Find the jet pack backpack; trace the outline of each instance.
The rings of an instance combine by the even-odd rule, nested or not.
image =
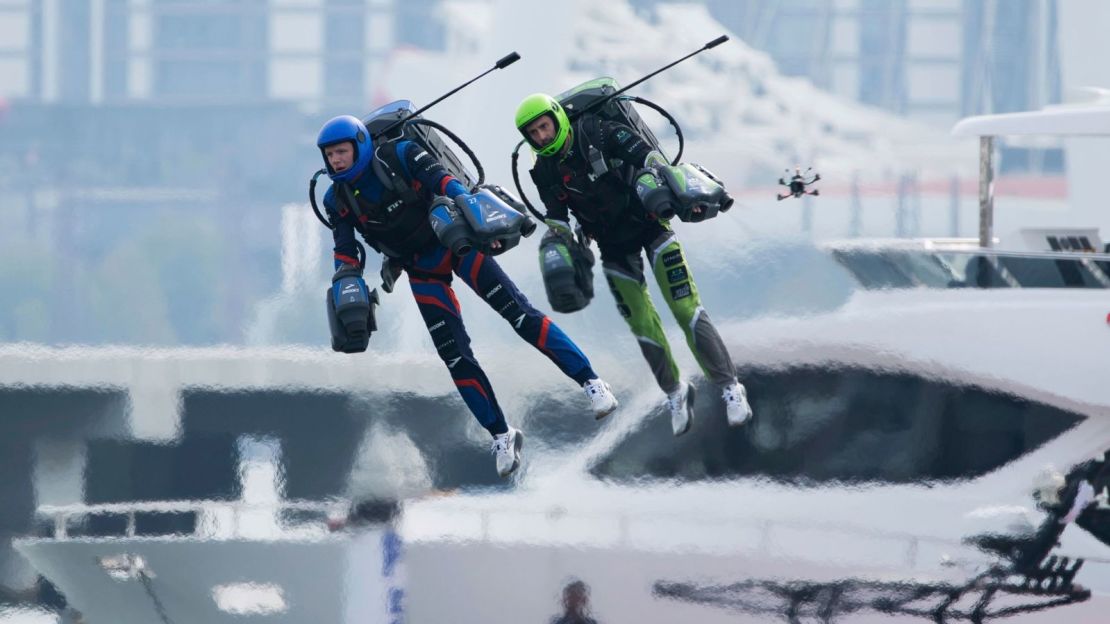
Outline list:
[[[464,166],[461,159],[456,155],[433,128],[419,122],[423,117],[411,117],[415,109],[410,100],[397,100],[381,107],[368,114],[363,121],[369,132],[380,141],[375,150],[379,150],[381,146],[394,145],[401,140],[412,140],[426,150],[442,164],[450,174],[460,181],[468,189],[472,189],[477,181]],[[376,157],[372,163],[375,173],[386,187],[398,192],[406,202],[417,197],[416,193],[402,177],[396,162],[396,150],[381,150],[381,155],[386,158],[386,164]],[[381,131],[400,119],[411,119],[415,123],[403,123],[392,129],[388,135],[378,136]]]
[[[524,211],[524,205],[499,185],[479,184],[435,130],[421,117],[412,118],[413,108],[410,101],[400,99],[373,112],[363,121],[372,135],[401,119],[411,119],[411,123],[402,124],[385,136],[372,163],[375,173],[384,184],[398,193],[406,203],[419,204],[422,199],[400,174],[401,165],[393,147],[400,140],[414,141],[440,162],[446,170],[468,189],[469,193],[455,198],[454,206],[443,200],[436,200],[429,210],[429,221],[441,243],[450,248],[455,255],[462,256],[477,248],[492,255],[500,254],[515,246],[522,236],[527,237],[536,229],[535,223]]]
[[[616,81],[608,76],[587,81],[560,94],[555,97],[573,120],[578,112],[589,109],[589,113],[595,115],[601,120],[617,122],[629,126],[648,141],[660,154],[665,154],[658,139],[635,109],[632,101],[619,97],[610,99],[604,104],[590,108],[596,102],[613,94],[620,88]]]
[[[657,172],[640,170],[630,185],[638,195],[651,217],[667,219],[677,216],[681,221],[698,222],[711,218],[729,209],[734,203],[719,179],[703,167],[693,163],[680,163],[676,165],[659,166]],[[632,128],[649,142],[655,150],[666,157],[658,139],[636,111],[632,100],[617,97],[608,100],[605,104],[588,108],[595,103],[620,89],[612,78],[602,77],[579,85],[561,94],[556,98],[573,119],[576,111],[588,110],[596,118],[584,126],[585,154],[595,177],[604,174],[614,163],[604,163],[597,148],[591,144],[600,134],[600,120],[606,120],[621,123]]]

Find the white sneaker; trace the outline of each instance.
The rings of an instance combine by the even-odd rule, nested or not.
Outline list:
[[[695,394],[694,387],[690,384],[684,382],[680,389],[668,395],[668,405],[671,415],[673,435],[679,436],[687,432],[692,424]]]
[[[734,427],[742,425],[749,421],[753,414],[752,409],[747,400],[745,387],[737,381],[730,385],[725,387],[722,394],[726,409],[728,424]]]
[[[492,451],[496,457],[496,465],[498,473],[501,477],[505,477],[513,473],[520,464],[520,452],[523,442],[523,435],[519,430],[509,427],[506,433],[495,435],[492,445]]]
[[[591,407],[594,413],[596,419],[600,420],[611,413],[618,407],[619,403],[615,396],[612,393],[609,385],[599,378],[586,381],[583,387],[591,403]]]

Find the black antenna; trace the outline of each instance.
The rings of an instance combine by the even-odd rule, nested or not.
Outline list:
[[[413,112],[412,114],[393,122],[378,132],[373,134],[374,138],[386,134],[409,119],[417,117],[421,113],[474,82],[495,70],[502,69],[512,64],[521,58],[519,54],[515,51],[499,59],[494,66],[482,73],[441,96],[435,100]]]
[[[694,56],[719,45],[729,40],[729,35],[721,35],[721,36],[707,43],[702,47],[695,51],[673,62],[650,73],[609,95],[570,115],[571,119],[575,118],[580,115],[607,102],[612,99],[658,74]]]

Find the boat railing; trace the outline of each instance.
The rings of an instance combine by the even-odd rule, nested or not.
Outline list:
[[[77,538],[143,537],[173,535],[206,539],[267,538],[289,538],[327,534],[329,521],[346,516],[350,502],[341,500],[317,501],[289,500],[269,502],[204,500],[200,501],[162,501],[96,504],[42,505],[37,510],[38,517],[45,522],[40,525],[39,536],[46,539],[63,540]]]
[[[642,513],[590,511],[570,511],[561,507],[487,507],[455,505],[446,513],[409,519],[406,525],[407,539],[414,542],[480,543],[504,547],[514,543],[581,548],[612,548],[622,551],[757,555],[761,557],[809,559],[836,558],[842,565],[875,566],[893,566],[909,569],[978,567],[988,558],[976,552],[975,548],[958,539],[831,521],[758,518],[740,518],[726,514],[698,514],[696,532],[676,530],[680,526],[689,528],[691,517],[682,513]],[[836,555],[830,554],[829,544],[837,544]]]

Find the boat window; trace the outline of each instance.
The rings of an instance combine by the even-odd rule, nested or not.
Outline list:
[[[891,251],[885,253],[903,272],[911,276],[916,284],[936,288],[947,288],[951,286],[955,277],[951,267],[940,259],[938,255],[933,253],[913,251]]]
[[[590,469],[595,477],[624,483],[672,479],[690,481],[744,478],[766,478],[816,485],[827,482],[906,483],[972,479],[1025,455],[1083,420],[1083,415],[975,387],[955,385],[908,374],[879,372],[855,368],[799,368],[773,371],[749,371],[743,375],[756,416],[751,424],[741,429],[729,429],[722,407],[711,401],[700,401],[694,428],[678,440],[671,437],[669,416],[663,407],[650,415],[639,429],[619,443]]]
[[[913,250],[862,250],[838,250],[833,252],[834,257],[851,272],[859,283],[868,289],[907,288],[922,286],[934,288],[947,288],[953,286],[959,279],[950,266],[935,253]]]
[[[236,498],[237,466],[233,450],[234,438],[229,435],[206,434],[197,435],[167,444],[140,440],[94,439],[88,443],[88,456],[85,474],[85,502],[90,504],[123,503],[135,501],[230,500]]]
[[[1007,288],[1013,285],[1011,280],[1007,280],[994,257],[985,255],[949,254],[944,257],[952,268],[958,279],[952,283],[952,287],[996,288]]]
[[[887,255],[870,250],[856,250],[846,251],[838,250],[833,252],[834,257],[851,272],[862,285],[870,289],[895,288],[909,288],[917,285],[912,278]]]
[[[1072,257],[1066,258],[1025,254],[946,252],[911,250],[850,249],[832,251],[833,257],[850,272],[865,289],[877,289],[923,287],[936,288],[1110,288],[1110,260]]]
[[[1047,239],[1052,250],[1078,251],[1092,252],[1096,250],[1091,244],[1089,238],[1085,236],[1079,236],[1070,235],[1066,236],[1048,236]]]
[[[1037,288],[1099,288],[1103,287],[1090,270],[1077,259],[1054,259],[1031,257],[999,257],[998,262],[1007,269],[1021,286]]]

